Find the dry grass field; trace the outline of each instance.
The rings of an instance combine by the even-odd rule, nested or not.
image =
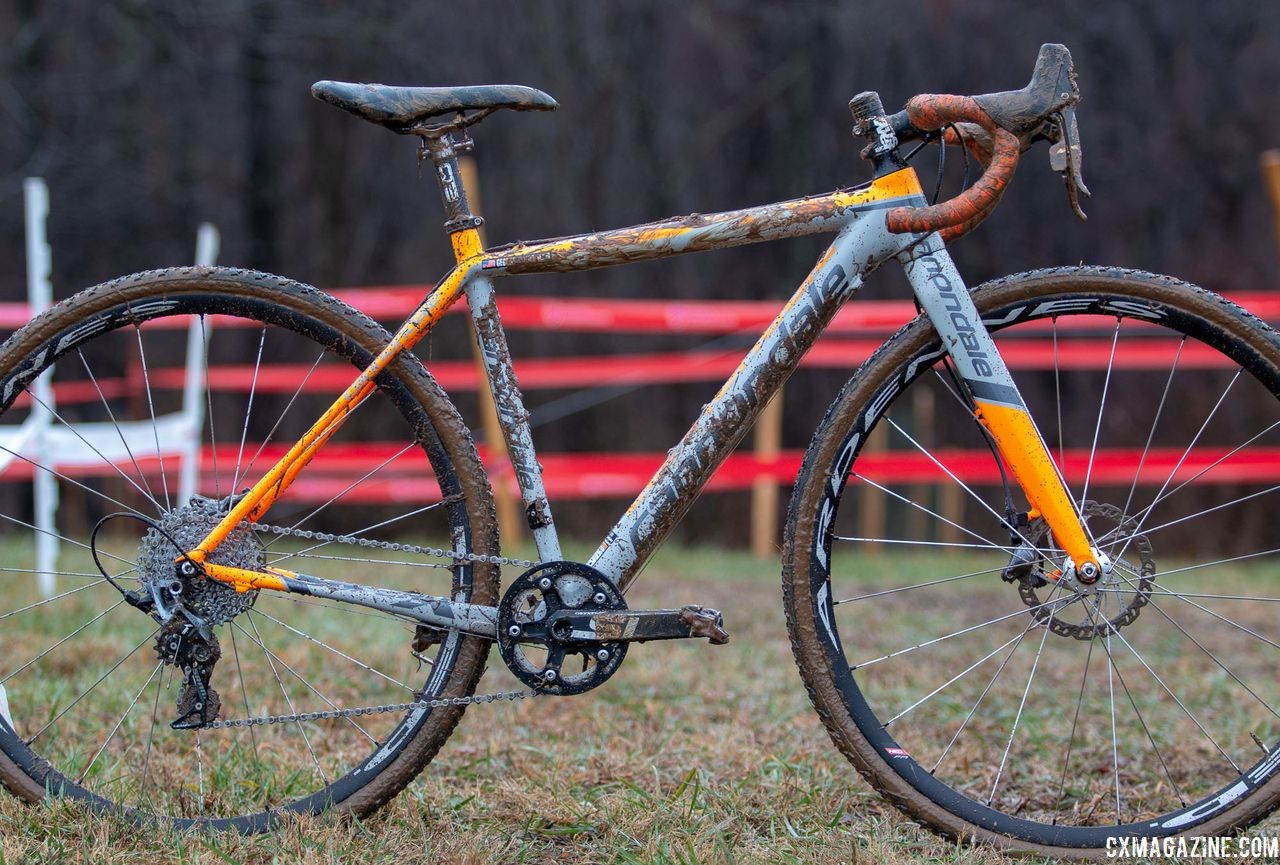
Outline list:
[[[956,847],[907,820],[879,797],[836,752],[808,702],[790,653],[777,584],[777,564],[721,551],[667,550],[652,564],[628,598],[633,607],[701,603],[722,608],[734,639],[725,647],[690,642],[634,646],[620,675],[589,695],[472,707],[442,753],[412,785],[380,813],[362,822],[325,820],[300,822],[275,834],[256,837],[178,833],[94,817],[63,805],[31,808],[8,796],[0,797],[0,863],[370,863],[430,861],[444,863],[917,863],[1014,861],[986,850]],[[507,690],[514,684],[494,653],[480,691]]]

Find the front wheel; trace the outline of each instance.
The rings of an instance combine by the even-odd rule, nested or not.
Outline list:
[[[1071,268],[1030,272],[984,285],[972,293],[1079,508],[1106,573],[1092,587],[1061,578],[1070,564],[994,456],[929,322],[922,316],[890,339],[841,391],[811,442],[790,506],[782,578],[792,648],[813,701],[837,746],[876,788],[907,813],[945,835],[1049,855],[1098,856],[1116,836],[1224,835],[1264,818],[1280,801],[1280,628],[1280,547],[1274,535],[1274,512],[1280,499],[1280,337],[1256,318],[1210,292],[1164,277],[1117,269]]]

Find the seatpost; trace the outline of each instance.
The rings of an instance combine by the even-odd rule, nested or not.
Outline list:
[[[461,238],[475,238],[474,232],[483,225],[483,219],[471,211],[467,190],[458,163],[458,154],[472,150],[473,142],[463,129],[459,140],[455,140],[450,130],[422,136],[418,159],[430,159],[435,167],[436,178],[440,189],[446,217],[444,227],[453,242],[456,257],[460,261],[473,251],[471,243],[461,243]]]

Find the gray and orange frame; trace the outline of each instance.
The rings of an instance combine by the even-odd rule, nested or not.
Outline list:
[[[625,590],[847,299],[879,265],[894,257],[902,264],[923,310],[931,318],[982,423],[1029,503],[1031,517],[1041,516],[1079,573],[1097,572],[1098,558],[1060,474],[943,243],[973,228],[996,204],[1016,165],[1020,143],[969,97],[921,96],[909,102],[905,113],[916,130],[941,130],[962,122],[976,124],[989,133],[990,151],[979,152],[988,169],[975,185],[953,200],[928,208],[915,171],[896,160],[897,139],[876,98],[871,110],[854,116],[871,142],[867,152],[877,168],[877,178],[863,186],[753,208],[671,219],[610,231],[484,249],[457,161],[458,144],[448,132],[424,138],[424,150],[435,165],[456,263],[374,360],[195,548],[179,558],[241,591],[274,590],[332,598],[412,616],[429,625],[493,637],[496,608],[453,603],[448,599],[348,584],[269,567],[247,570],[216,564],[208,556],[242,521],[258,522],[373,388],[376,376],[402,352],[410,350],[461,296],[467,297],[489,381],[540,559],[545,563],[563,558],[495,300],[495,281],[508,275],[578,271],[820,233],[835,233],[833,243],[586,563]]]

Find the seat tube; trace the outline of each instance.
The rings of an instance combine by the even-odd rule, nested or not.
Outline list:
[[[542,561],[560,561],[562,555],[532,440],[529,418],[512,366],[510,353],[496,303],[496,293],[491,279],[477,273],[467,280],[465,291],[483,364],[508,452],[522,496],[526,518]],[[471,151],[471,142],[462,129],[458,138],[451,135],[423,136],[422,153],[433,162],[447,218],[444,227],[450,238],[457,262],[461,265],[479,256],[484,249],[479,233],[484,220],[471,210],[469,193],[458,160],[458,154]]]
[[[541,561],[560,561],[562,555],[534,446],[527,412],[512,366],[510,353],[499,315],[492,281],[488,277],[477,275],[467,284],[466,293],[484,366],[509,454],[521,492],[527,522],[534,538]]]
[[[1009,372],[939,236],[934,233],[899,255],[917,298],[941,337],[942,343],[973,400],[976,419],[989,432],[999,452],[1036,513],[1042,516],[1082,577],[1097,573],[1098,563],[1080,517],[1061,476]]]

